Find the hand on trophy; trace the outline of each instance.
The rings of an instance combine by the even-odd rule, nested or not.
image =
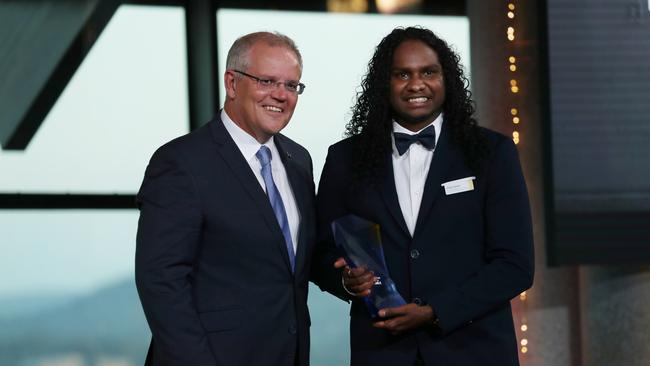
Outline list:
[[[341,257],[336,260],[334,264],[334,267],[342,270],[342,279],[344,288],[352,295],[358,297],[364,297],[370,295],[372,286],[375,284],[376,280],[374,273],[365,267],[351,268],[347,265],[345,259]]]
[[[432,325],[436,325],[436,317],[432,307],[427,305],[422,306],[412,303],[401,306],[392,308],[385,308],[378,311],[379,321],[374,323],[374,327],[384,329],[395,335],[424,326]]]
[[[332,221],[332,230],[336,245],[342,252],[342,257],[335,260],[334,267],[341,270],[342,287],[351,295],[362,300],[365,304],[370,318],[377,318],[379,309],[401,306],[407,304],[389,275],[389,271],[384,258],[381,237],[381,230],[380,225],[351,214]]]

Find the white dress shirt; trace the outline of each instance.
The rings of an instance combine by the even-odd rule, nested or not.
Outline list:
[[[286,212],[294,248],[294,253],[297,253],[298,238],[298,234],[300,219],[294,195],[289,182],[286,171],[281,159],[280,154],[274,142],[273,136],[267,142],[263,144],[269,148],[271,152],[271,164],[273,179],[282,199]],[[261,162],[257,159],[256,154],[262,145],[254,138],[236,124],[231,119],[223,109],[220,115],[225,127],[249,165],[263,190],[266,192],[266,187],[261,172]]]
[[[393,148],[392,159],[395,183],[399,204],[409,232],[413,236],[421,204],[425,184],[435,149],[431,150],[427,149],[418,142],[411,144],[409,148],[404,154],[400,156],[395,145],[394,135],[391,135]],[[435,130],[435,136],[436,146],[440,135],[443,122],[442,112],[431,124],[423,128],[433,125]],[[397,132],[412,135],[416,134],[421,131],[413,132],[401,126],[397,122],[393,121],[393,132]]]

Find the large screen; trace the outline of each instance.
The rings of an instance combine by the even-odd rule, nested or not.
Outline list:
[[[134,194],[138,189],[147,163],[154,150],[167,141],[189,131],[185,10],[179,6],[122,5],[117,11],[24,151],[0,151],[0,194]],[[11,210],[0,210],[0,345],[0,365],[143,365],[150,338],[150,334],[135,288],[133,269],[138,212],[134,210]],[[314,158],[314,173],[319,176],[328,146],[340,139],[356,90],[375,45],[395,26],[422,25],[430,28],[449,41],[459,52],[465,65],[469,68],[469,25],[466,17],[344,15],[339,14],[233,10],[223,9],[217,13],[220,66],[225,65],[225,52],[237,36],[257,30],[277,30],[294,38],[302,51],[305,65],[302,81],[307,84],[307,90],[301,97],[292,122],[284,132],[307,147]],[[349,364],[347,303],[312,288],[309,301],[312,320],[312,366]]]

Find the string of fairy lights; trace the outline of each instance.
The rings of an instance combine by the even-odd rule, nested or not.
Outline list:
[[[512,138],[514,143],[518,145],[521,140],[521,135],[519,129],[522,121],[520,113],[519,100],[520,85],[517,76],[518,67],[516,51],[517,49],[515,20],[516,14],[516,6],[514,0],[507,1],[506,18],[507,25],[506,32],[508,43],[508,49],[510,54],[507,59],[510,78],[509,87],[510,94],[509,103],[510,105],[508,118],[511,119],[513,125]],[[529,329],[527,317],[527,300],[528,296],[526,290],[519,295],[519,327],[521,338],[519,342],[519,351],[522,356],[528,354],[530,345],[527,334]]]
[[[518,126],[521,122],[518,109],[514,98],[519,92],[519,88],[518,81],[516,77],[517,65],[517,59],[514,53],[516,35],[515,34],[515,13],[516,7],[514,1],[510,1],[507,5],[507,20],[508,24],[507,29],[507,37],[511,54],[508,58],[508,68],[511,73],[510,84],[510,91],[513,95],[510,111],[512,122],[514,126],[512,136],[514,143],[518,144],[520,140],[520,134],[518,130]]]

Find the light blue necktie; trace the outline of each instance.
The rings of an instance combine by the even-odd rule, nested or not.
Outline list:
[[[271,150],[266,146],[262,145],[256,154],[256,156],[262,165],[261,172],[266,188],[267,195],[269,199],[277,220],[284,236],[292,271],[295,271],[295,255],[289,225],[285,208],[282,199],[273,179],[271,164]]]

